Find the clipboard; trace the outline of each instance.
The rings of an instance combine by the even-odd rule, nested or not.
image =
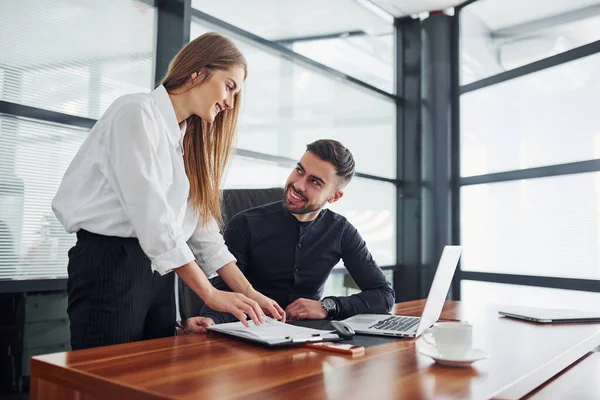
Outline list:
[[[250,327],[246,327],[240,322],[226,323],[213,325],[207,328],[208,330],[242,339],[254,343],[269,347],[273,347],[301,345],[326,341],[330,342],[343,340],[335,331],[328,331],[302,327],[284,323],[267,317],[261,326],[255,326],[252,321],[248,321]]]

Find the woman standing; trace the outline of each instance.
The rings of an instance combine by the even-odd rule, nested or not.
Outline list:
[[[67,293],[72,349],[79,349],[174,335],[175,308],[173,271],[212,308],[232,313],[247,325],[246,315],[259,325],[264,316],[263,311],[277,319],[284,319],[284,313],[277,303],[255,291],[237,267],[234,258],[228,251],[219,232],[221,183],[232,148],[240,105],[240,91],[247,74],[246,60],[230,40],[216,33],[208,33],[187,44],[173,60],[161,85],[150,94],[131,94],[117,99],[98,120],[67,170],[52,205],[56,216],[68,232],[77,232],[77,243],[69,252]],[[206,277],[216,271],[237,294],[215,290]]]

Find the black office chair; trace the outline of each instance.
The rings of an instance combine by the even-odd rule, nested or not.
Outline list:
[[[282,200],[284,192],[284,188],[269,188],[267,189],[237,189],[225,190],[223,194],[223,204],[222,211],[225,224],[225,229],[228,222],[234,215],[242,211],[258,206]],[[199,315],[204,303],[181,279],[178,279],[179,304],[179,308],[182,320]],[[227,288],[226,284],[218,277],[211,279],[211,283],[218,289],[223,289]]]

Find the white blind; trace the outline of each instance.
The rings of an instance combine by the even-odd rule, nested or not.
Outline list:
[[[151,89],[153,78],[156,9],[145,2],[128,0],[105,0],[99,1],[77,0],[57,0],[49,3],[45,0],[1,0],[0,5],[0,69],[4,69],[2,100],[74,115],[97,119],[114,99],[123,94]]]
[[[97,119],[116,98],[127,93],[148,92],[153,88],[156,29],[156,8],[145,1],[127,0],[90,1],[86,0],[0,0],[0,100],[73,115]],[[45,278],[66,277],[67,253],[76,238],[66,234],[52,213],[51,203],[64,173],[87,134],[85,129],[20,118],[13,115],[0,114],[0,279]]]
[[[66,277],[67,252],[74,242],[74,238],[66,233],[53,214],[50,205],[64,172],[87,134],[85,130],[21,119],[12,116],[0,115],[0,145],[3,157],[0,170],[0,279],[13,278],[37,278]]]

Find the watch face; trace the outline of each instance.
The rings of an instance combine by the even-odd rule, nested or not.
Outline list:
[[[328,311],[335,310],[336,306],[336,302],[329,298],[327,298],[323,300],[323,304],[324,308]]]

